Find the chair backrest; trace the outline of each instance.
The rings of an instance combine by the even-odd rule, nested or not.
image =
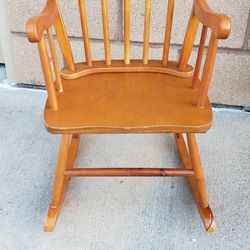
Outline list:
[[[213,12],[208,6],[205,0],[194,0],[192,9],[186,32],[180,57],[176,67],[176,72],[184,72],[187,67],[197,33],[199,22],[203,25],[194,73],[192,88],[196,88],[197,82],[201,81],[201,85],[200,97],[197,105],[201,108],[204,106],[213,69],[218,42],[218,39],[226,39],[230,32],[230,20],[227,16]],[[38,42],[41,61],[45,79],[49,95],[49,101],[52,108],[57,109],[55,88],[53,91],[54,83],[44,36],[45,31],[47,31],[49,43],[55,71],[57,87],[58,91],[63,91],[60,76],[60,72],[57,60],[51,28],[54,25],[57,37],[63,57],[69,71],[75,71],[76,69],[72,52],[63,21],[59,6],[56,0],[48,0],[46,6],[41,15],[30,19],[27,24],[27,34],[30,42]],[[168,1],[165,36],[161,61],[161,67],[168,68],[169,60],[170,42],[174,11],[174,6],[175,0],[165,0]],[[86,61],[86,65],[93,68],[95,64],[92,60],[90,42],[88,31],[87,15],[85,5],[85,0],[78,0]],[[143,68],[149,64],[149,58],[150,24],[152,0],[145,0],[144,30],[143,41],[143,50],[141,67]],[[103,31],[105,58],[106,65],[112,67],[112,58],[110,46],[110,40],[108,8],[108,0],[101,0],[101,4],[103,27]],[[131,64],[130,55],[130,0],[123,0],[124,22],[124,66]],[[202,74],[200,81],[199,79],[203,53],[208,29],[211,29],[211,34]]]

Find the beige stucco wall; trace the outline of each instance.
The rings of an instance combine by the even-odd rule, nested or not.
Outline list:
[[[225,41],[220,42],[210,95],[212,102],[224,104],[250,106],[250,20],[249,16],[250,0],[207,0],[210,6],[216,10],[228,14],[232,19],[232,31],[229,39]],[[40,12],[45,4],[45,0],[34,1],[28,0],[8,0],[8,13],[12,34],[12,39],[16,68],[19,82],[34,84],[44,84],[41,72],[36,45],[28,43],[25,34],[25,24],[28,18]],[[59,0],[65,20],[67,30],[71,43],[76,61],[84,61],[83,45],[81,37],[81,31],[77,6],[77,1]],[[161,58],[167,2],[167,0],[153,0],[150,41],[150,58]],[[104,59],[103,36],[101,22],[100,0],[86,0],[87,6],[92,53],[94,59]],[[110,23],[110,35],[112,47],[112,58],[117,59],[122,58],[123,54],[123,23],[122,10],[123,0],[108,0]],[[185,32],[187,22],[192,4],[192,0],[176,0],[174,23],[171,42],[171,59],[177,60]],[[142,54],[143,20],[144,9],[143,0],[131,0],[131,25],[132,57],[136,58],[140,58]],[[194,62],[194,53],[192,54],[191,62]]]
[[[4,63],[4,58],[2,46],[1,37],[0,38],[0,63]]]

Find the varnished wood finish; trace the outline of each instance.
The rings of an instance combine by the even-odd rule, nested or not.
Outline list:
[[[205,104],[207,97],[208,91],[212,76],[212,72],[214,67],[216,55],[218,44],[218,39],[216,39],[214,34],[212,32],[211,35],[208,49],[205,62],[204,68],[201,81],[202,83],[199,100],[198,101],[198,106],[199,108],[203,108]]]
[[[188,26],[183,45],[181,56],[179,62],[179,69],[181,70],[185,68],[191,53],[196,35],[199,22],[201,22],[205,26],[211,28],[216,39],[226,39],[229,35],[231,28],[231,22],[229,17],[225,15],[217,13],[211,10],[208,6],[205,0],[194,0],[193,8],[191,14],[189,21]]]
[[[208,233],[209,232],[214,232],[216,229],[216,225],[215,223],[213,214],[211,209],[209,205],[206,207],[202,207],[201,204],[201,193],[199,190],[199,186],[197,186],[197,181],[195,176],[188,176],[187,178],[189,185],[191,191],[197,208],[203,223]],[[184,168],[188,169],[192,169],[192,164],[190,156],[184,139],[182,135],[183,134],[174,134],[175,139],[180,155],[182,163]],[[206,193],[202,195],[206,197]]]
[[[195,175],[193,170],[186,169],[168,168],[143,168],[135,167],[133,168],[79,168],[67,170],[64,171],[64,175],[69,176],[101,176],[105,177],[110,176],[125,176],[130,177],[128,176],[146,177],[146,176],[150,177],[155,176],[168,177],[172,176],[179,177]]]
[[[194,134],[193,133],[189,133],[187,134],[187,138],[188,144],[190,157],[192,164],[192,166],[195,172],[196,181],[197,185],[197,188],[200,193],[200,206],[204,208],[206,208],[208,205],[205,183],[202,169],[201,164],[201,162],[197,145],[196,139]]]
[[[197,18],[194,13],[194,6],[193,6],[187,28],[186,34],[184,40],[180,58],[179,60],[178,69],[180,70],[184,70],[187,65],[189,58],[191,54],[196,36],[198,28],[199,22]]]
[[[151,0],[145,0],[145,10],[142,60],[130,60],[130,4],[130,0],[124,0],[124,60],[113,60],[111,66],[111,59],[108,12],[107,0],[101,0],[105,55],[105,61],[92,61],[85,5],[85,0],[78,0],[84,44],[86,62],[75,63],[73,55],[57,0],[47,0],[47,4],[41,14],[27,21],[27,34],[29,41],[38,43],[39,53],[48,94],[48,98],[44,113],[45,127],[52,133],[62,134],[62,138],[59,151],[52,197],[45,225],[45,231],[50,232],[54,230],[71,176],[186,176],[203,223],[207,231],[213,232],[216,228],[212,212],[208,202],[198,147],[194,134],[205,132],[212,126],[212,110],[207,94],[211,79],[219,39],[224,39],[228,37],[230,30],[230,19],[225,15],[213,12],[208,6],[205,0],[194,0],[192,9],[179,61],[175,62],[169,61],[169,52],[174,9],[174,0],[168,0],[168,7],[162,60],[149,60],[149,42],[150,32]],[[174,133],[182,162],[182,168],[80,168],[73,169],[74,162],[80,137],[84,133]],[[187,63],[193,48],[199,23],[203,25],[195,70]],[[66,66],[59,72],[53,37],[50,28],[55,27],[56,35]],[[211,35],[201,79],[199,77],[207,30],[211,30]],[[44,35],[47,29],[57,88],[56,90]],[[187,143],[185,143],[182,133],[187,133]]]
[[[44,115],[46,128],[52,133],[125,133],[178,132],[205,132],[211,127],[212,119],[212,110],[208,98],[206,102],[206,106],[202,109],[197,108],[196,104],[199,96],[199,90],[191,90],[192,78],[180,78],[164,74],[148,73],[104,73],[88,75],[74,80],[63,80],[63,84],[64,92],[58,95],[58,100],[59,110],[55,112],[46,106]]]
[[[112,60],[112,66],[108,66],[102,61],[94,61],[92,67],[90,67],[84,63],[80,63],[75,65],[76,69],[73,73],[66,68],[62,69],[61,76],[62,78],[70,80],[79,78],[80,77],[89,75],[93,74],[106,73],[126,73],[124,72],[131,73],[135,72],[154,73],[159,73],[171,75],[179,77],[187,78],[188,77],[192,77],[194,73],[193,67],[188,64],[184,71],[179,71],[177,67],[177,62],[168,62],[168,65],[163,66],[161,60],[150,60],[146,66],[139,60],[131,60],[130,65],[124,65],[123,61],[119,60]]]
[[[78,134],[73,134],[70,140],[70,135],[62,135],[61,143],[59,151],[57,164],[54,184],[51,203],[48,211],[44,229],[47,232],[53,232],[61,209],[65,194],[67,190],[70,178],[69,176],[64,176],[64,171],[69,170],[73,167],[74,160],[76,155],[80,137]]]
[[[107,0],[101,0],[102,10],[103,25],[104,43],[105,55],[106,63],[107,65],[111,65],[111,57],[110,46],[109,29],[108,9],[107,4]]]
[[[168,0],[167,20],[166,23],[165,37],[164,41],[163,56],[162,62],[164,66],[168,64],[169,53],[170,45],[171,33],[172,29],[172,25],[174,10],[174,1],[176,0]]]
[[[229,17],[223,14],[217,13],[211,10],[205,0],[195,0],[194,3],[194,11],[195,15],[199,20],[202,24],[208,27],[212,30],[214,34],[217,39],[224,39],[228,38],[231,28],[231,22]]]
[[[58,15],[58,11],[57,7],[56,2],[55,0],[47,0],[47,3],[44,9],[40,14],[40,15],[33,17],[29,19],[26,25],[26,33],[28,38],[30,42],[35,43],[36,43],[40,42],[43,36],[45,31],[54,24],[55,20]]]
[[[130,0],[124,0],[124,64],[130,64]]]
[[[56,92],[53,79],[51,67],[49,58],[46,43],[44,37],[45,36],[43,36],[38,44],[39,53],[42,67],[44,78],[47,90],[48,96],[48,107],[52,110],[57,110],[58,108],[58,104],[57,99]]]
[[[84,46],[86,62],[88,66],[92,66],[92,62],[91,53],[89,37],[88,32],[87,18],[85,4],[85,0],[78,0],[80,13],[81,23],[83,38],[84,42]]]
[[[63,20],[58,4],[57,5],[58,14],[55,20],[54,25],[56,32],[58,40],[62,54],[64,58],[64,60],[67,66],[70,71],[74,71],[75,69],[74,63],[75,64],[71,48],[68,38],[67,34]]]
[[[203,25],[201,36],[200,43],[198,51],[196,63],[194,75],[192,84],[192,88],[196,88],[197,84],[199,80],[200,67],[201,67],[203,52],[206,40],[207,32],[207,27]]]
[[[53,189],[52,199],[51,203],[51,207],[57,207],[61,197],[61,188],[63,184],[64,178],[62,178],[64,175],[64,171],[66,168],[67,159],[67,155],[70,137],[70,135],[63,135],[62,138],[59,153],[58,152],[59,157],[57,163],[55,177],[55,181]]]
[[[48,211],[45,225],[44,230],[49,232],[54,230],[60,211],[68,185],[69,179],[69,177],[65,177],[64,174],[64,170],[66,169],[67,159],[67,154],[70,136],[71,135],[63,135],[62,138],[60,147],[58,155],[58,159],[56,168],[54,184],[51,203]]]
[[[57,56],[55,47],[54,42],[54,40],[52,34],[51,29],[50,27],[47,31],[49,43],[51,54],[52,59],[53,63],[54,69],[56,80],[57,91],[59,92],[63,92],[62,82],[61,79],[59,66]]]
[[[151,6],[151,0],[145,0],[145,10],[144,27],[144,33],[143,50],[143,63],[144,65],[148,64],[148,54],[149,46],[150,28],[150,24]]]

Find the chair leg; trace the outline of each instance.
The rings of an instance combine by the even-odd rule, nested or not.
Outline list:
[[[73,165],[77,150],[80,138],[80,135],[76,134],[73,134],[72,137],[69,135],[63,135],[61,141],[58,156],[55,175],[54,185],[52,195],[51,203],[49,207],[45,224],[44,229],[47,232],[53,232],[59,215],[60,211],[64,198],[68,185],[70,178],[69,176],[64,176],[64,170],[73,168]]]
[[[193,169],[195,173],[195,176],[191,176],[187,177],[190,188],[197,208],[201,217],[203,223],[205,227],[208,232],[215,232],[216,226],[211,208],[209,206],[207,199],[207,195],[205,186],[205,182],[202,170],[202,168],[198,148],[195,137],[195,134],[189,133],[191,134],[187,134],[187,138],[189,151],[188,152],[187,146],[184,139],[182,134],[174,134],[175,139],[180,155],[182,163],[184,168],[189,169]]]

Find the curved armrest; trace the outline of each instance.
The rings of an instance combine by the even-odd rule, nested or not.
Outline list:
[[[216,38],[219,39],[225,39],[229,36],[231,28],[231,21],[229,17],[223,14],[217,13],[210,9],[208,5],[205,0],[195,0],[194,9],[195,16],[197,17],[202,24],[212,29]]]
[[[49,28],[55,21],[55,20],[58,15],[58,9],[57,7],[56,0],[48,0],[46,5],[44,9],[41,13],[40,15],[33,17],[29,19],[26,25],[26,31],[28,39],[30,42],[35,43],[40,42],[41,39],[45,30]]]

